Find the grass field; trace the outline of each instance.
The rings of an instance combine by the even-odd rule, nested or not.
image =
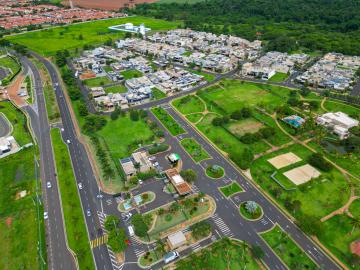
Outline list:
[[[360,199],[358,199],[354,201],[350,206],[349,211],[353,216],[355,218],[360,219]]]
[[[193,113],[197,113],[202,112],[205,110],[205,106],[203,102],[196,96],[192,95],[188,95],[190,96],[186,96],[179,99],[174,100],[172,103],[178,111],[185,115]]]
[[[253,118],[247,118],[247,119],[235,121],[232,121],[227,124],[227,127],[230,131],[232,133],[235,135],[240,137],[246,133],[256,133],[263,125],[262,123]]]
[[[114,85],[116,86],[112,86],[104,88],[104,91],[107,93],[125,93],[127,92],[127,88],[125,86],[121,85]]]
[[[4,113],[4,114],[8,120],[9,120],[13,127],[13,133],[11,134],[16,140],[20,146],[33,142],[27,126],[27,120],[24,114],[11,103],[12,102],[7,101],[3,101],[1,102],[0,103],[0,112]]]
[[[187,69],[191,72],[195,74],[203,76],[206,81],[209,82],[213,81],[215,79],[215,75],[213,74],[206,73],[201,71],[191,69]]]
[[[209,154],[203,149],[201,145],[197,143],[197,141],[191,138],[186,138],[180,141],[181,144],[189,155],[193,158],[195,162],[199,162],[206,159],[210,158]]]
[[[91,87],[97,87],[109,84],[110,84],[113,82],[106,76],[102,77],[98,77],[85,80],[83,82],[86,86]]]
[[[299,218],[303,214],[313,216],[319,219],[345,204],[350,195],[350,189],[344,176],[334,168],[329,172],[320,171],[321,173],[320,179],[314,180],[300,186],[295,190],[289,192],[284,190],[274,181],[269,177],[274,171],[278,171],[276,178],[280,177],[282,173],[296,167],[306,164],[311,152],[303,146],[295,144],[286,148],[261,157],[255,160],[250,168],[253,179],[261,186],[261,188],[271,195],[285,208],[287,204],[286,202],[298,200],[301,205],[300,210],[294,211],[288,209],[295,218]],[[302,161],[296,163],[278,170],[275,169],[267,160],[278,155],[282,154],[292,152],[302,159]],[[332,195],[337,193],[337,196]]]
[[[135,16],[137,17],[104,20],[89,22],[54,28],[34,32],[30,32],[14,36],[6,37],[9,41],[27,46],[30,49],[46,56],[53,55],[58,51],[66,49],[71,50],[79,49],[86,45],[90,45],[95,46],[103,43],[109,39],[116,39],[125,37],[125,32],[118,31],[118,32],[109,30],[108,27],[119,24],[130,22],[136,25],[143,23],[154,31],[162,30],[173,29],[182,24],[178,22],[172,22],[144,17]],[[79,36],[81,32],[82,40]]]
[[[279,72],[275,72],[277,73],[268,80],[270,82],[283,82],[288,78],[288,74]]]
[[[140,71],[133,69],[129,69],[131,70],[126,70],[121,72],[121,75],[123,75],[125,80],[126,80],[134,78],[143,76],[143,75]]]
[[[199,113],[194,113],[196,114],[192,114],[186,115],[186,118],[192,123],[196,123],[201,120],[201,119],[203,116],[203,114]]]
[[[155,100],[158,100],[166,97],[166,94],[160,90],[156,88],[152,88],[152,95]]]
[[[246,82],[235,80],[226,79],[221,81],[217,84],[203,90],[199,91],[199,96],[209,103],[209,108],[211,111],[211,103],[219,107],[225,112],[230,113],[243,107],[255,106],[262,107],[269,112],[273,112],[276,107],[283,104],[285,99],[287,99],[290,89],[283,87],[263,84]]]
[[[10,69],[10,73],[8,77],[11,77],[13,73],[14,74],[17,73],[20,69],[20,65],[15,61],[13,57],[6,56],[1,58],[0,59],[0,67],[4,67]]]
[[[75,178],[73,172],[69,154],[67,147],[63,142],[61,138],[60,131],[57,129],[51,129],[51,135],[54,151],[59,185],[65,222],[67,237],[70,249],[74,251],[77,257],[80,269],[95,269],[91,252],[88,238],[79,197]]]
[[[251,255],[250,251],[246,244],[243,246],[241,242],[231,241],[227,239],[222,239],[197,253],[193,253],[188,257],[177,262],[176,263],[176,269],[180,270],[197,269],[205,269],[228,270],[244,270],[242,269],[253,270],[262,269],[254,259]]]
[[[325,109],[326,109],[331,112],[336,112],[340,111],[345,113],[351,116],[357,117],[358,118],[360,114],[360,108],[344,103],[337,101],[330,100],[326,100],[324,104]]]
[[[156,108],[152,108],[151,111],[167,129],[170,133],[171,135],[176,136],[185,133],[185,131],[164,109],[159,107],[154,107]]]
[[[53,87],[52,82],[47,70],[43,64],[38,60],[34,58],[32,58],[32,62],[35,64],[39,71],[41,75],[41,77],[43,81],[43,90],[45,101],[49,122],[56,122],[60,119],[60,114],[58,106],[56,99],[55,92]]]
[[[279,226],[275,226],[272,230],[262,234],[262,237],[267,243],[284,262],[289,268],[293,270],[312,269],[318,269],[317,265],[307,256],[305,252],[298,247],[295,243]]]
[[[233,182],[230,184],[219,188],[222,193],[223,193],[225,197],[229,197],[234,194],[240,192],[244,191],[243,190],[237,182]]]

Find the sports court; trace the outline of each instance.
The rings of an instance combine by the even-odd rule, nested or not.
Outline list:
[[[268,160],[269,163],[273,165],[276,169],[280,169],[290,165],[298,162],[302,160],[302,159],[298,157],[298,156],[291,152],[283,154],[282,154]]]
[[[296,185],[300,185],[305,183],[314,178],[316,178],[320,176],[320,172],[310,165],[309,164],[305,164],[305,165],[295,168],[284,173],[283,174],[291,181]]]

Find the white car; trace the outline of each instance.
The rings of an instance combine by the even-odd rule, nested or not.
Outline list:
[[[87,209],[86,213],[89,218],[91,216],[91,212],[90,209]]]
[[[69,139],[65,141],[68,143],[66,144],[70,144],[71,143]]]
[[[97,197],[98,199],[102,199],[103,197],[103,195],[102,194],[98,194]]]
[[[64,128],[61,128],[61,132],[64,132]]]
[[[143,183],[144,182],[140,179],[138,179],[138,182],[141,186]]]
[[[156,167],[160,166],[159,165],[158,161],[157,163],[156,161],[153,165]]]
[[[156,157],[154,156],[152,156],[147,159],[150,161],[152,161],[156,159]]]
[[[47,220],[48,218],[48,212],[44,212],[44,220]]]
[[[47,188],[51,188],[52,187],[51,182],[48,181],[47,184]]]
[[[164,263],[167,264],[172,261],[179,257],[179,253],[177,251],[173,251],[168,253],[164,256]]]
[[[83,187],[83,186],[81,182],[77,184],[79,185],[78,186],[81,191]]]
[[[128,212],[130,213],[125,214],[124,219],[126,221],[127,221],[132,217],[132,213]]]

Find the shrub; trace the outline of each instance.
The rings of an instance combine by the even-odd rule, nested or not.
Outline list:
[[[315,167],[316,167],[326,172],[330,171],[332,169],[332,165],[324,159],[322,155],[318,153],[314,153],[309,157],[308,162]]]
[[[134,227],[135,233],[137,236],[142,237],[146,236],[147,232],[149,228],[149,227],[144,220],[144,217],[140,214],[135,214],[132,219],[131,222]]]

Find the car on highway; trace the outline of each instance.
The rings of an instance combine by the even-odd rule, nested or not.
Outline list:
[[[129,235],[132,236],[134,236],[135,232],[134,234],[134,230],[133,226],[129,225],[131,226],[128,226]]]
[[[44,212],[44,220],[47,220],[48,218],[48,212]]]
[[[155,156],[152,156],[148,158],[149,161],[153,161],[157,159],[156,158]]]
[[[126,213],[123,218],[125,220],[123,221],[127,221],[132,217],[132,213],[128,212],[130,213]]]
[[[102,199],[103,197],[103,195],[102,194],[98,194],[97,197],[98,199]]]
[[[138,179],[138,182],[141,186],[143,183],[144,182],[140,179]]]
[[[51,182],[48,181],[47,184],[47,188],[51,188],[52,187]]]
[[[173,261],[179,257],[179,253],[176,251],[172,251],[168,253],[164,256],[164,263],[167,264]]]
[[[153,165],[156,167],[160,166],[159,165],[158,161],[157,163],[156,161]]]
[[[90,209],[87,209],[86,213],[89,218],[91,216],[91,212]]]
[[[81,191],[83,188],[83,186],[81,182],[80,183],[79,181],[78,186]]]
[[[68,139],[66,140],[67,144],[70,144],[72,142]]]
[[[64,128],[61,128],[61,132],[64,132]]]

